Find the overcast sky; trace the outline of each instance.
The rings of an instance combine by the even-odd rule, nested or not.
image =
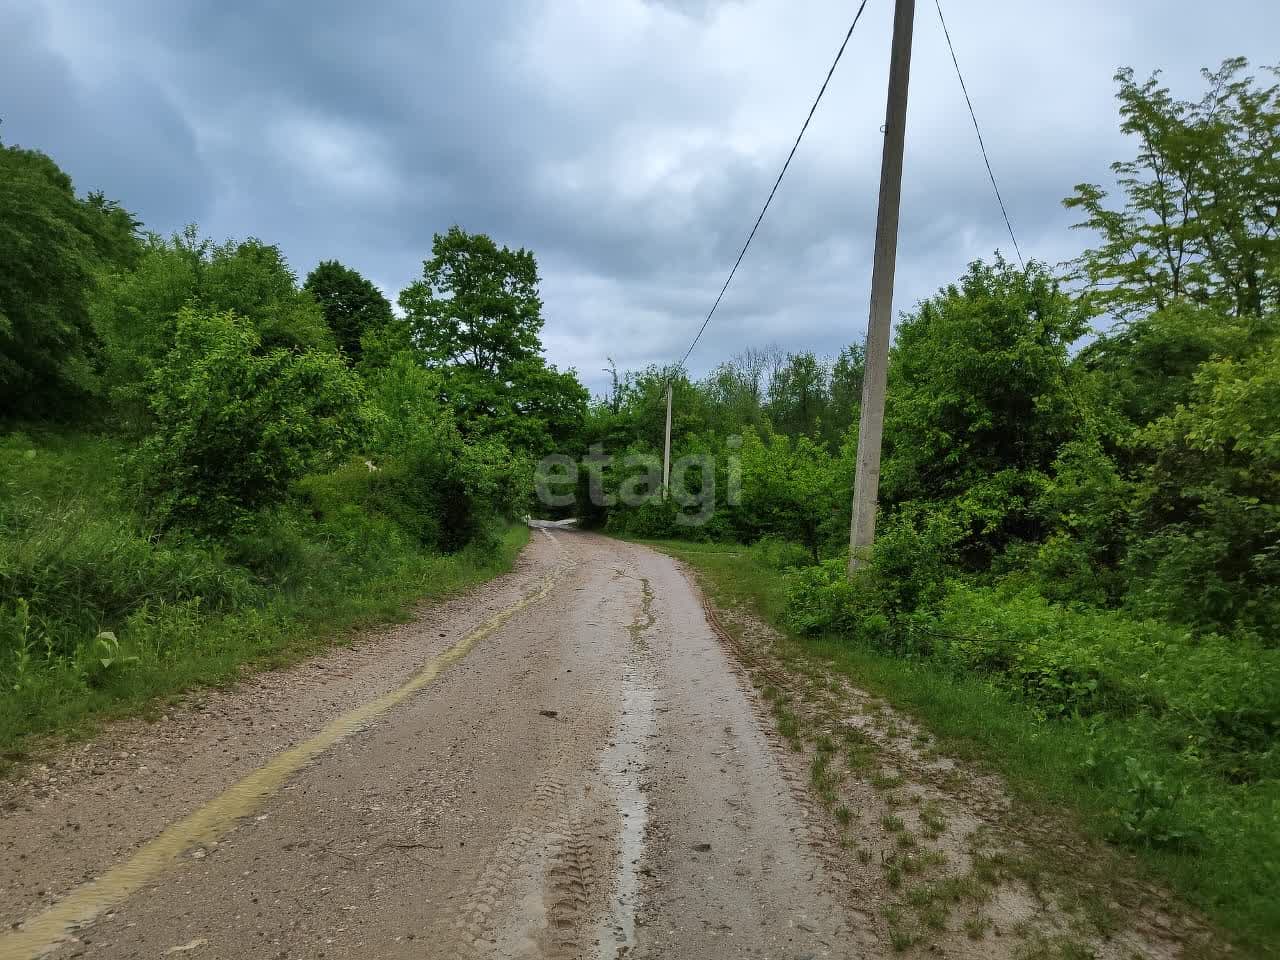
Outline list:
[[[83,190],[102,189],[164,233],[193,221],[215,239],[254,237],[279,244],[301,277],[321,259],[336,258],[364,272],[392,298],[419,273],[434,233],[454,224],[536,252],[542,270],[548,358],[600,390],[607,356],[623,368],[678,360],[714,298],[792,142],[857,4],[852,0],[396,0],[392,2],[0,2],[0,139],[50,152]],[[1062,0],[946,0],[944,9],[1023,252],[1054,264],[1075,254],[1085,240],[1059,202],[1080,181],[1106,182],[1109,162],[1129,153],[1116,128],[1112,76],[1118,66],[1163,70],[1178,94],[1199,96],[1198,68],[1241,53],[1257,64],[1277,61],[1280,6],[1271,0]],[[893,0],[872,0],[759,236],[690,365],[696,375],[750,344],[830,353],[864,336]],[[959,275],[969,260],[1009,248],[931,1],[920,0],[917,12],[895,307],[903,309]]]

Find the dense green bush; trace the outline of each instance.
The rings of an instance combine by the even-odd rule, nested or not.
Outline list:
[[[1050,715],[1126,714],[1141,711],[1160,719],[1172,743],[1229,778],[1250,780],[1279,773],[1275,743],[1280,731],[1280,654],[1213,634],[1194,635],[1185,629],[1149,620],[1132,620],[1114,611],[1071,610],[1049,603],[1036,592],[954,586],[941,604],[932,623],[932,654],[959,668],[988,674]]]
[[[120,441],[34,431],[0,438],[0,722],[0,744],[11,757],[29,733],[66,729],[94,714],[135,709],[157,695],[172,695],[197,684],[229,682],[241,676],[244,663],[293,655],[312,648],[348,626],[402,615],[406,604],[494,573],[510,561],[515,541],[509,535],[496,553],[491,542],[470,545],[447,559],[419,546],[394,522],[354,509],[333,520],[315,518],[294,496],[270,509],[245,514],[215,537],[175,529],[159,532],[133,507],[121,470],[125,446]]]
[[[200,237],[194,226],[170,238],[148,235],[136,265],[103,274],[91,303],[94,330],[101,343],[100,360],[118,421],[138,433],[149,429],[146,394],[148,381],[177,343],[179,315],[184,306],[201,313],[235,313],[251,326],[260,340],[259,350],[333,350],[336,343],[320,307],[308,292],[297,289],[295,276],[278,248],[255,240],[217,244]]]
[[[891,563],[875,564],[851,580],[840,560],[794,572],[788,579],[786,615],[791,628],[808,635],[834,635],[929,659],[962,673],[986,675],[1013,696],[1026,701],[1046,717],[1126,716],[1141,712],[1159,721],[1164,734],[1178,749],[1227,779],[1249,781],[1280,774],[1276,744],[1280,729],[1280,652],[1215,634],[1198,634],[1154,620],[1133,620],[1114,610],[1071,609],[1049,602],[1032,587],[977,586],[953,580],[940,595],[929,577],[931,602],[898,607],[904,592],[891,573]]]
[[[350,545],[360,551],[371,520],[391,527],[393,536],[415,546],[454,552],[468,545],[493,545],[502,521],[516,518],[527,501],[530,480],[528,464],[497,443],[464,443],[455,430],[436,436],[422,436],[403,450],[375,465],[372,461],[353,461],[331,473],[309,476],[297,485],[317,517],[355,537]]]
[[[248,573],[228,560],[220,546],[179,535],[162,539],[123,506],[117,447],[102,443],[56,441],[14,434],[0,445],[0,646],[0,671],[16,662],[25,647],[28,660],[71,662],[87,659],[100,630],[116,631],[141,610],[187,605],[211,614],[260,601],[263,595]]]
[[[322,351],[265,350],[256,329],[232,313],[208,313],[185,307],[178,314],[174,347],[147,380],[147,402],[154,426],[130,459],[139,488],[160,524],[189,523],[208,530],[227,530],[241,514],[282,501],[291,483],[313,469],[340,460],[359,435],[362,384],[334,352]]]
[[[810,553],[803,546],[775,537],[767,536],[753,544],[750,552],[755,562],[770,569],[781,571],[789,571],[811,565],[813,561]]]
[[[791,574],[787,585],[787,616],[791,628],[805,635],[839,634],[893,649],[905,649],[914,638],[906,626],[915,612],[924,609],[942,597],[954,565],[956,545],[961,536],[958,526],[944,516],[903,512],[882,526],[868,564],[850,577],[846,555]]]
[[[1143,430],[1138,441],[1155,459],[1149,474],[1139,486],[1136,511],[1147,536],[1133,546],[1126,563],[1130,577],[1129,605],[1144,615],[1167,616],[1199,627],[1222,630],[1247,628],[1266,642],[1276,644],[1275,624],[1280,621],[1280,339],[1277,335],[1240,359],[1225,357],[1201,365],[1189,389],[1188,402]]]
[[[1067,346],[1088,329],[1084,307],[1058,288],[1045,266],[1033,263],[1022,271],[998,259],[994,265],[973,263],[961,281],[925,301],[899,325],[891,356],[881,493],[887,506],[932,503],[931,509],[947,513],[964,531],[959,553],[969,567],[983,570],[1011,543],[1040,537],[1043,528],[1034,508],[1055,458],[1078,429]]]
[[[787,578],[786,613],[789,626],[800,634],[814,636],[829,633],[852,637],[866,637],[867,620],[878,617],[878,622],[885,624],[883,603],[877,586],[870,577],[864,577],[855,582],[849,577],[846,559],[834,558],[795,571]]]
[[[752,430],[743,435],[739,455],[741,459],[741,503],[732,520],[739,539],[750,542],[764,536],[772,536],[802,544],[816,562],[822,546],[832,538],[833,528],[841,527],[843,500],[837,470],[847,465],[836,459],[820,444],[803,435],[795,439],[776,434],[761,438]]]
[[[695,540],[701,539],[695,529],[682,527],[678,522],[679,506],[672,500],[663,500],[658,494],[640,505],[625,509],[615,509],[610,512],[607,530],[612,533],[643,539],[685,538]]]
[[[156,544],[126,519],[91,518],[70,511],[48,516],[9,535],[0,556],[0,597],[6,598],[10,614],[19,598],[27,605],[32,633],[46,643],[51,654],[72,655],[99,631],[113,628],[138,608],[192,602],[214,612],[257,600],[259,596],[245,572],[227,563],[218,550],[180,540]],[[0,637],[0,659],[8,654]]]

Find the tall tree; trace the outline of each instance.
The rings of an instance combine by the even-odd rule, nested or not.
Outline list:
[[[588,394],[572,371],[561,372],[544,362],[540,333],[543,323],[537,264],[532,252],[501,247],[485,234],[470,234],[455,225],[447,233],[434,236],[432,258],[424,262],[422,279],[410,284],[398,298],[407,328],[404,343],[424,364],[441,370],[444,399],[452,406],[460,428],[471,435],[499,435],[515,447],[540,454],[575,440],[586,411]]]
[[[136,254],[135,219],[97,193],[84,200],[77,199],[70,178],[44,153],[0,145],[0,415],[45,416],[62,412],[95,389],[96,340],[87,309],[95,275],[101,267],[127,263]]]
[[[1280,302],[1280,85],[1260,86],[1245,73],[1246,59],[1227,59],[1217,71],[1203,70],[1209,89],[1199,101],[1178,100],[1159,82],[1159,73],[1140,83],[1129,68],[1116,74],[1123,131],[1137,139],[1137,157],[1111,165],[1124,201],[1119,207],[1109,204],[1108,192],[1097,184],[1081,183],[1064,203],[1086,217],[1078,226],[1098,233],[1101,245],[1086,251],[1076,263],[1078,278],[1088,282],[1093,303],[1123,320],[1134,320],[1183,300],[1217,309],[1223,315],[1262,315]]]
[[[830,377],[830,400],[827,420],[825,424],[829,444],[835,449],[844,441],[852,425],[858,421],[863,385],[865,366],[863,345],[858,342],[843,349],[832,366]]]
[[[942,503],[969,534],[970,560],[981,565],[1012,539],[1034,539],[1040,532],[1031,506],[1062,445],[1075,435],[1078,416],[1072,399],[1067,347],[1087,329],[1083,308],[1059,290],[1044,266],[1032,262],[1024,272],[1000,260],[993,264],[974,263],[959,284],[945,288],[901,322],[891,353],[885,427],[886,445],[882,489],[886,506],[914,501]]]
[[[469,234],[456,225],[446,233],[434,235],[432,258],[424,262],[423,277],[400,294],[399,303],[410,323],[415,346],[429,362],[467,367],[500,379],[513,365],[539,357],[541,346],[539,337],[543,322],[536,260],[529,250],[500,247],[485,234]]]
[[[1109,312],[1121,322],[1082,351],[1079,360],[1095,380],[1099,397],[1120,415],[1119,429],[1126,421],[1141,428],[1187,400],[1196,368],[1214,356],[1244,356],[1274,331],[1280,296],[1280,85],[1262,86],[1245,74],[1246,60],[1232,58],[1215,71],[1203,70],[1208,89],[1198,101],[1177,100],[1155,75],[1138,83],[1130,69],[1117,73],[1121,129],[1137,141],[1137,156],[1111,165],[1124,200],[1118,208],[1098,185],[1082,183],[1064,203],[1086,215],[1078,227],[1096,232],[1101,243],[1075,261],[1076,278],[1088,284],[1086,296],[1096,309]]]
[[[769,364],[768,353],[764,350],[749,348],[719,366],[709,374],[702,386],[709,405],[709,415],[713,429],[721,435],[740,433],[749,427],[763,429],[765,425],[764,403],[765,385],[765,374]]]
[[[828,389],[828,366],[809,351],[789,355],[771,379],[768,389],[768,412],[775,428],[791,437],[804,436],[816,439],[821,433],[822,423],[827,413]]]
[[[335,260],[326,260],[317,265],[307,277],[303,288],[312,295],[320,306],[326,321],[338,344],[353,365],[362,358],[362,338],[367,334],[375,336],[394,320],[391,305],[376,286],[355,270],[347,267]]]

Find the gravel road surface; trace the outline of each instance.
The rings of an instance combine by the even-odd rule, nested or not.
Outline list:
[[[874,951],[814,848],[813,827],[736,664],[706,620],[699,597],[675,562],[646,548],[572,531],[537,531],[513,572],[397,626],[294,667],[248,679],[233,691],[206,693],[154,720],[123,723],[0,787],[0,918],[0,960],[38,956],[244,958],[546,957],[787,958],[865,956]]]

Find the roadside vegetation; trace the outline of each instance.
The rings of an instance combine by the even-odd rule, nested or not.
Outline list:
[[[80,195],[50,157],[0,144],[0,749],[17,758],[33,734],[58,731],[281,658],[503,568],[520,538],[505,525],[531,507],[538,459],[552,452],[579,462],[566,478],[577,493],[552,511],[623,536],[672,540],[720,586],[852,679],[917,715],[954,749],[996,767],[1024,797],[1074,810],[1087,832],[1128,851],[1259,955],[1280,944],[1280,252],[1280,91],[1235,59],[1206,74],[1203,97],[1187,101],[1126,71],[1118,74],[1120,119],[1134,155],[1113,165],[1115,191],[1081,183],[1066,200],[1092,245],[1065,269],[992,257],[902,315],[892,344],[877,544],[865,570],[845,575],[863,360],[859,345],[831,360],[769,347],[745,351],[696,383],[679,368],[616,372],[607,395],[592,403],[576,377],[544,362],[536,259],[455,227],[437,235],[421,276],[399,293],[398,310],[357,270],[330,260],[300,281],[277,247],[255,239],[214,243],[192,228],[172,238],[148,233],[126,209],[99,194]],[[672,497],[658,489],[667,384],[674,390]]]
[[[0,144],[0,758],[23,758],[33,736],[84,728],[94,717],[141,710],[154,698],[236,679],[244,668],[287,661],[366,624],[402,617],[414,601],[448,593],[508,568],[526,532],[510,524],[529,508],[534,458],[577,438],[588,397],[574,375],[550,368],[541,355],[537,266],[533,255],[454,228],[437,236],[422,276],[403,291],[398,315],[374,284],[336,260],[319,264],[301,285],[278,248],[255,239],[214,244],[193,227],[172,238],[148,233],[125,209],[96,193],[80,197],[52,159],[36,151]]]
[[[1032,795],[1076,809],[1094,834],[1130,850],[1248,946],[1267,953],[1280,943],[1280,386],[1280,234],[1275,223],[1280,150],[1280,88],[1250,79],[1241,60],[1207,74],[1204,98],[1181,102],[1158,83],[1118,74],[1121,125],[1137,147],[1133,159],[1115,164],[1117,196],[1084,183],[1066,200],[1095,242],[1063,273],[1035,263],[982,262],[901,317],[891,352],[877,545],[867,567],[850,580],[845,568],[862,356],[852,347],[833,362],[771,350],[744,353],[698,384],[659,368],[625,376],[588,420],[607,447],[659,456],[664,381],[675,380],[675,456],[706,454],[714,464],[715,508],[706,524],[710,471],[675,472],[672,498],[597,510],[604,528],[631,537],[751,544],[735,559],[723,546],[690,555],[818,654],[993,765]],[[626,468],[609,465],[603,489],[621,490]]]
[[[776,726],[792,770],[807,774],[809,795],[825,815],[828,850],[880,941],[916,957],[938,953],[1024,960],[1108,956],[1220,957],[1227,948],[1221,934],[1178,900],[1143,859],[1109,843],[1090,818],[1099,813],[1071,796],[1077,756],[1049,754],[1063,742],[1055,730],[1030,726],[1018,705],[992,695],[990,688],[835,639],[823,643],[785,630],[786,591],[768,554],[749,548],[736,557],[713,545],[651,540],[651,544],[688,564],[716,613],[717,627],[749,674]]]

